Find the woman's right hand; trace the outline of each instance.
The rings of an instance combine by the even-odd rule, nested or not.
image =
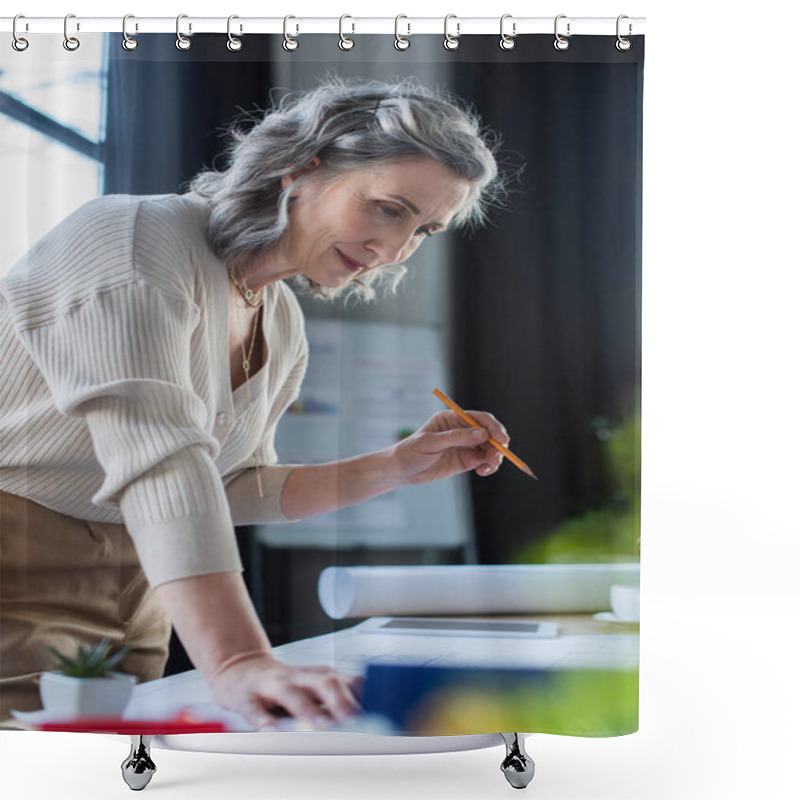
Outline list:
[[[333,723],[341,723],[361,710],[355,694],[360,690],[360,678],[345,675],[327,666],[297,667],[284,664],[273,655],[271,646],[254,608],[241,574],[237,572],[222,572],[193,576],[164,583],[156,587],[156,593],[163,604],[192,662],[206,680],[219,704],[238,713],[257,728],[273,726],[279,718],[287,715],[311,721],[316,727],[328,727]]]
[[[240,714],[258,729],[271,727],[281,718],[287,715],[310,721],[315,727],[326,728],[335,723],[342,723],[362,710],[357,699],[361,679],[357,676],[346,675],[326,666],[299,667],[287,665],[267,653],[260,652],[241,656],[224,665],[209,681],[217,703]]]

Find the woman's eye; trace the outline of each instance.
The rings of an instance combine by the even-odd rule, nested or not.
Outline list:
[[[384,205],[380,205],[380,209],[383,214],[388,217],[394,219],[400,218],[403,214],[403,210],[393,206]]]
[[[382,215],[390,219],[395,220],[404,219],[407,213],[406,208],[379,203],[378,208]],[[418,236],[423,236],[428,237],[434,234],[432,230],[425,228],[418,228],[413,235]]]

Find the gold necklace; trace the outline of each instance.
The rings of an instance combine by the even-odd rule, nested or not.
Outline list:
[[[241,340],[242,362],[248,401],[248,407],[252,408],[252,398],[250,384],[250,373],[254,349],[261,313],[261,309],[265,300],[265,291],[263,287],[255,293],[238,282],[231,269],[227,271],[232,282],[247,304],[253,308],[259,309],[254,316],[248,351],[245,351],[244,339]],[[260,469],[260,465],[256,462],[256,474],[259,497],[263,499],[264,495]]]
[[[251,362],[257,333],[259,325],[259,318],[262,312],[259,310],[254,316],[254,320],[248,352],[245,353],[244,339],[241,341],[241,345],[243,361],[242,364],[245,377],[245,384],[247,391],[248,403],[248,407],[252,407],[252,399],[250,385],[250,376]],[[259,497],[263,499],[264,495],[260,470],[260,465],[256,461],[256,474]],[[263,304],[263,291],[261,301],[259,305]]]
[[[264,302],[265,291],[263,287],[255,292],[247,286],[244,282],[239,280],[234,274],[232,268],[228,268],[228,274],[231,281],[247,304],[253,308],[259,308]]]
[[[244,340],[241,341],[242,356],[243,360],[242,364],[245,376],[245,383],[249,382],[252,356],[258,328],[260,311],[254,315],[254,321],[252,329],[248,351],[245,352]]]

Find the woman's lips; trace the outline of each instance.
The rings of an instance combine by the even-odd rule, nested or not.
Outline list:
[[[340,251],[336,249],[337,254],[339,255],[340,259],[347,269],[354,272],[358,271],[364,268],[364,265],[350,258],[345,255]]]

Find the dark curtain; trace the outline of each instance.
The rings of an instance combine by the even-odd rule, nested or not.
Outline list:
[[[640,375],[641,101],[642,69],[635,52],[621,58],[608,37],[576,38],[567,54],[554,51],[551,37],[527,37],[517,46],[515,71],[497,60],[495,41],[484,41],[487,61],[459,64],[454,70],[454,91],[472,100],[486,124],[502,134],[507,170],[525,166],[518,180],[512,181],[506,209],[491,214],[491,225],[470,239],[458,238],[452,284],[454,316],[453,352],[454,390],[462,405],[491,411],[506,425],[512,437],[511,447],[540,477],[538,484],[508,465],[501,478],[471,479],[479,561],[486,563],[513,561],[527,544],[547,534],[560,522],[611,503],[616,487],[604,443],[610,431],[638,414]],[[526,62],[538,46],[539,58]],[[640,37],[634,48],[644,48]]]
[[[231,54],[225,46],[226,36],[207,34],[197,37],[188,51],[177,51],[174,34],[153,34],[143,38],[136,50],[131,52],[113,48],[109,66],[107,119],[105,193],[154,194],[176,192],[202,168],[212,166],[226,145],[225,133],[232,120],[239,119],[247,125],[246,115],[256,108],[266,109],[272,84],[272,71],[265,37],[254,37],[247,42],[247,51]]]

